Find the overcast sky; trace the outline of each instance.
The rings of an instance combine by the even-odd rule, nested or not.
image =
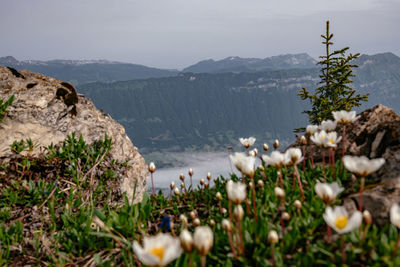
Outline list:
[[[31,59],[47,60],[52,59],[104,59],[135,63],[162,68],[182,68],[204,59],[221,59],[229,56],[252,57],[262,58],[281,54],[305,52],[316,58],[323,52],[320,35],[325,31],[325,20],[330,20],[336,49],[350,45],[351,51],[371,54],[390,51],[400,56],[400,0],[112,0],[0,0],[0,56],[12,55],[20,60]]]

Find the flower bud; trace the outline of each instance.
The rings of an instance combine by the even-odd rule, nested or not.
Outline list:
[[[258,149],[256,148],[253,149],[255,156],[259,155],[258,154]]]
[[[209,221],[209,225],[212,227],[215,226],[216,223],[214,219],[212,219]]]
[[[227,209],[226,208],[222,208],[222,213],[225,214],[227,213]]]
[[[222,222],[222,227],[225,231],[229,231],[228,232],[232,230],[232,226],[230,221],[226,219],[223,219]]]
[[[192,235],[187,229],[183,229],[181,232],[180,237],[181,246],[185,252],[191,252],[194,244]]]
[[[210,172],[208,172],[207,175],[207,180],[210,181],[212,177]]]
[[[216,185],[217,182],[217,178],[214,178],[213,180]]]
[[[175,187],[174,194],[177,196],[179,196],[180,192],[179,188]]]
[[[197,213],[195,211],[191,211],[189,214],[189,215],[192,220],[196,218],[197,217]]]
[[[200,179],[200,184],[203,185],[205,184],[205,180],[204,179]]]
[[[180,180],[183,181],[184,181],[185,178],[183,173],[181,173],[179,177]]]
[[[185,188],[185,184],[183,183],[181,183],[181,188]]]
[[[170,184],[170,188],[172,191],[175,187],[175,183],[172,181]]]
[[[296,200],[294,201],[294,205],[297,209],[301,209],[302,207],[302,203],[298,200]]]
[[[366,225],[368,225],[372,224],[372,217],[369,211],[368,210],[364,210],[363,215],[363,219]]]
[[[181,214],[179,218],[182,223],[186,225],[188,224],[188,220],[186,216],[182,214]]]
[[[275,187],[274,190],[275,195],[279,198],[282,199],[285,197],[285,193],[284,190],[279,187]]]
[[[264,143],[263,147],[264,151],[268,151],[269,149],[269,148],[268,144]]]
[[[248,156],[253,157],[257,156],[256,155],[254,151],[255,150],[252,150],[248,152]]]
[[[303,145],[307,145],[307,140],[305,136],[301,136],[300,139],[300,143]]]
[[[204,186],[206,189],[210,186],[209,185],[208,183],[205,183]]]
[[[258,168],[259,169],[262,171],[264,171],[264,169],[265,169],[263,165],[259,165]]]
[[[279,146],[279,140],[276,139],[273,144],[274,149],[277,149]]]
[[[193,224],[195,227],[200,226],[201,223],[199,218],[195,218],[193,221]]]
[[[261,188],[265,187],[264,186],[264,184],[263,180],[259,179],[257,182],[257,185]]]
[[[149,172],[154,173],[156,169],[156,167],[154,163],[155,162],[150,162],[149,167]]]
[[[290,214],[286,212],[283,212],[282,215],[282,219],[286,221],[290,219]]]
[[[253,188],[254,185],[252,181],[249,182],[249,187],[252,188]]]
[[[279,238],[277,232],[275,230],[271,230],[268,234],[268,242],[272,244],[276,244],[279,240]]]
[[[188,172],[189,176],[193,176],[194,173],[192,168],[190,168]]]
[[[218,201],[222,201],[223,198],[221,193],[219,192],[216,193],[216,198]]]
[[[209,226],[200,226],[195,229],[194,236],[194,244],[200,255],[205,256],[206,256],[212,247],[213,245],[213,233]]]
[[[234,209],[233,213],[234,213],[235,218],[238,220],[242,220],[244,216],[244,211],[241,205],[237,205]]]

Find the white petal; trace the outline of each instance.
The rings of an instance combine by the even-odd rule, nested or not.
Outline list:
[[[355,229],[360,227],[362,222],[362,213],[359,211],[355,211],[349,219],[347,224],[345,228],[337,232],[341,234],[343,233],[346,233],[354,230]]]
[[[390,209],[390,220],[392,224],[399,228],[400,228],[400,208],[398,204],[393,204]]]
[[[173,238],[169,240],[168,244],[166,244],[166,250],[162,261],[162,265],[166,265],[170,263],[172,261],[176,259],[181,255],[182,251],[181,245],[180,244],[180,240],[177,238]]]
[[[152,266],[157,265],[160,263],[159,258],[154,255],[147,253],[139,244],[136,240],[135,240],[133,244],[133,249],[135,254],[138,258],[143,264]]]

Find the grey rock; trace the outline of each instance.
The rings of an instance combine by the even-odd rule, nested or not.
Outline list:
[[[5,117],[0,125],[0,158],[6,158],[11,154],[10,146],[14,141],[29,138],[38,145],[31,154],[39,153],[41,148],[52,144],[58,144],[74,132],[78,135],[82,134],[86,142],[90,144],[98,140],[103,139],[105,134],[113,138],[113,147],[110,153],[113,159],[123,162],[128,159],[131,167],[121,179],[119,183],[121,193],[126,192],[130,201],[134,203],[140,201],[146,188],[146,181],[148,174],[148,170],[144,160],[125,132],[124,128],[107,114],[97,109],[90,100],[82,95],[77,94],[73,86],[54,78],[27,71],[20,71],[16,73],[5,67],[0,67],[0,98],[8,99],[11,95],[15,95],[15,100],[9,108],[9,114]],[[136,187],[136,194],[133,196]]]
[[[396,114],[393,109],[387,107],[382,105],[378,105],[374,107],[366,110],[359,114],[359,119],[353,123],[346,126],[347,140],[345,144],[346,148],[346,154],[356,156],[366,156],[370,158],[384,158],[387,162],[376,172],[367,177],[367,186],[363,194],[363,209],[368,210],[371,214],[375,223],[382,225],[389,222],[389,212],[390,206],[394,203],[400,203],[400,115]],[[344,204],[349,211],[359,208],[359,194],[353,194],[344,198]],[[314,145],[313,152],[315,162],[322,162],[322,150]],[[335,158],[340,160],[342,153],[342,141],[335,152]],[[343,131],[343,126],[338,125],[336,130],[340,136]],[[290,146],[297,147],[301,147],[300,142],[298,141]],[[351,181],[349,187],[351,187],[360,181]],[[309,155],[308,148],[306,158]]]

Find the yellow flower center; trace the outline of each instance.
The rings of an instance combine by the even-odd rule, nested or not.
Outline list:
[[[329,141],[329,143],[334,144],[334,142],[333,138],[330,138]]]
[[[348,221],[348,217],[347,216],[339,215],[341,216],[337,216],[335,220],[335,224],[337,228],[341,230],[345,228],[347,225]]]
[[[322,142],[325,138],[326,137],[322,135],[321,137],[320,135],[320,139]]]
[[[156,247],[154,248],[151,250],[150,249],[150,254],[152,254],[159,258],[159,259],[161,262],[164,256],[165,250],[163,247]]]

